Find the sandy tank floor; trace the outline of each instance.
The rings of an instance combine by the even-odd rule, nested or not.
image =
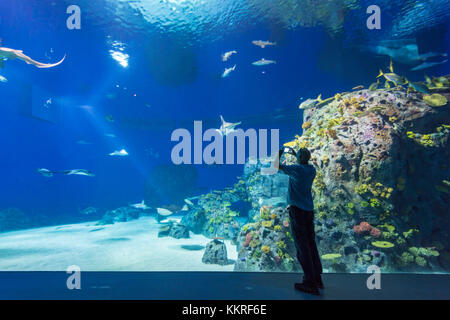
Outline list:
[[[157,223],[154,217],[142,217],[141,219],[111,225],[97,226],[96,221],[83,223],[22,230],[4,233],[0,233],[0,271],[64,271],[71,265],[79,266],[82,271],[232,271],[234,267],[234,261],[237,257],[236,247],[229,242],[225,241],[230,264],[224,266],[202,263],[202,258],[206,244],[212,240],[200,235],[190,234],[190,239],[175,239],[171,237],[158,238],[158,230],[161,225]]]

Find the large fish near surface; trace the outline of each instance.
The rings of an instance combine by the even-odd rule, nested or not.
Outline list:
[[[251,42],[253,43],[253,44],[262,48],[265,48],[267,46],[275,46],[276,44],[276,42],[265,41],[259,40],[255,40]]]
[[[24,54],[22,50],[17,50],[9,48],[4,47],[0,47],[0,67],[4,67],[4,60],[7,59],[13,60],[16,59],[22,60],[28,64],[31,64],[39,68],[51,68],[57,66],[62,63],[65,59],[66,55],[58,62],[53,64],[48,64],[39,62],[34,60],[28,56]]]
[[[267,60],[263,58],[262,59],[254,62],[252,64],[256,66],[263,66],[271,64],[276,64],[276,61],[272,60]]]

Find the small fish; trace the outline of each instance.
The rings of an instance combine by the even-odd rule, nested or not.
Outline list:
[[[242,123],[240,122],[234,123],[230,123],[225,121],[222,115],[220,115],[221,123],[221,125],[219,129],[215,129],[220,132],[222,136],[225,136],[235,131],[234,128]]]
[[[184,199],[184,202],[188,205],[192,207],[194,206],[193,202],[188,199]]]
[[[107,115],[106,117],[105,115],[105,120],[109,122],[113,122],[114,120],[113,116],[111,115]]]
[[[232,71],[235,71],[236,67],[236,65],[232,66],[234,67],[229,68],[225,68],[225,70],[222,75],[222,78],[225,78],[229,76]]]
[[[96,175],[94,174],[88,170],[82,169],[74,169],[72,170],[67,170],[62,172],[63,174],[70,175],[80,175],[92,177]]]
[[[84,215],[89,215],[97,213],[97,209],[94,207],[89,207],[82,210],[79,210],[80,213]]]
[[[389,69],[391,73],[394,73],[393,63],[391,59],[390,62]]]
[[[44,104],[44,107],[48,109],[52,104],[52,98],[49,98],[49,100],[48,98]]]
[[[37,172],[46,177],[53,177],[53,176],[55,172],[44,168],[40,168],[36,169],[37,171]]]
[[[128,154],[126,150],[124,149],[119,150],[117,152],[117,150],[111,153],[108,154],[111,156],[128,156]]]
[[[267,60],[263,58],[260,60],[256,61],[252,63],[252,65],[257,66],[263,66],[271,64],[276,64],[276,61],[272,60]]]
[[[182,207],[181,211],[188,211],[189,209],[188,205],[186,204]]]
[[[419,83],[408,82],[408,86],[418,92],[425,94],[429,94],[431,93],[427,86],[423,84]]]
[[[316,106],[318,100],[316,99],[307,99],[300,104],[299,109],[303,109],[305,110],[310,109]]]
[[[137,209],[146,210],[151,209],[150,207],[145,204],[144,200],[143,200],[139,203],[135,204],[131,204],[130,206]]]
[[[0,82],[1,82],[5,83],[9,81],[5,78],[5,77],[0,75]]]
[[[364,86],[362,85],[358,85],[360,86],[353,87],[352,90],[360,90],[364,89]]]
[[[168,216],[173,214],[173,212],[169,210],[162,208],[157,208],[157,213],[162,216]]]
[[[112,138],[116,138],[116,135],[111,133],[106,133],[105,136],[108,137]]]
[[[378,78],[383,76],[385,79],[397,85],[401,85],[406,84],[406,78],[398,75],[394,73],[389,73],[385,74],[380,68],[380,74],[376,77]]]
[[[379,80],[377,80],[377,82],[372,83],[369,87],[369,91],[374,91],[378,89],[379,85]]]
[[[413,71],[417,71],[426,69],[439,65],[444,64],[448,62],[448,60],[443,60],[445,61],[437,62],[425,62],[420,65],[417,66],[409,70]]]
[[[222,61],[224,62],[228,60],[231,56],[231,55],[236,54],[237,54],[237,51],[233,50],[231,51],[229,51],[223,54],[222,55]]]
[[[275,46],[276,44],[276,42],[265,41],[259,40],[256,40],[252,41],[252,43],[253,44],[262,48],[265,48],[267,46]]]

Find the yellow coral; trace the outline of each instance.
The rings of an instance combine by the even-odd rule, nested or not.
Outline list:
[[[310,127],[311,125],[311,121],[308,121],[302,124],[302,129],[304,130]]]
[[[327,260],[333,260],[341,257],[341,254],[333,253],[329,254],[325,254],[321,256],[322,259]]]
[[[390,242],[386,241],[374,241],[376,242],[372,242],[372,245],[379,248],[390,248],[394,247],[394,244]]]
[[[261,251],[266,254],[268,254],[270,251],[270,247],[265,245],[261,247]]]
[[[433,107],[437,107],[444,106],[446,105],[448,101],[447,100],[443,95],[437,94],[433,94],[431,95],[425,95],[423,98],[424,101],[429,105]]]
[[[262,221],[262,226],[268,228],[272,227],[273,223],[273,221],[271,220],[265,220],[267,221]]]

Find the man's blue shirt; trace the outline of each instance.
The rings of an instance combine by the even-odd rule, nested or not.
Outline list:
[[[283,172],[289,176],[289,185],[287,201],[289,205],[293,205],[297,207],[306,211],[313,211],[314,208],[311,189],[316,173],[314,166],[308,164],[304,165],[303,164],[285,165],[280,164],[279,169]]]

